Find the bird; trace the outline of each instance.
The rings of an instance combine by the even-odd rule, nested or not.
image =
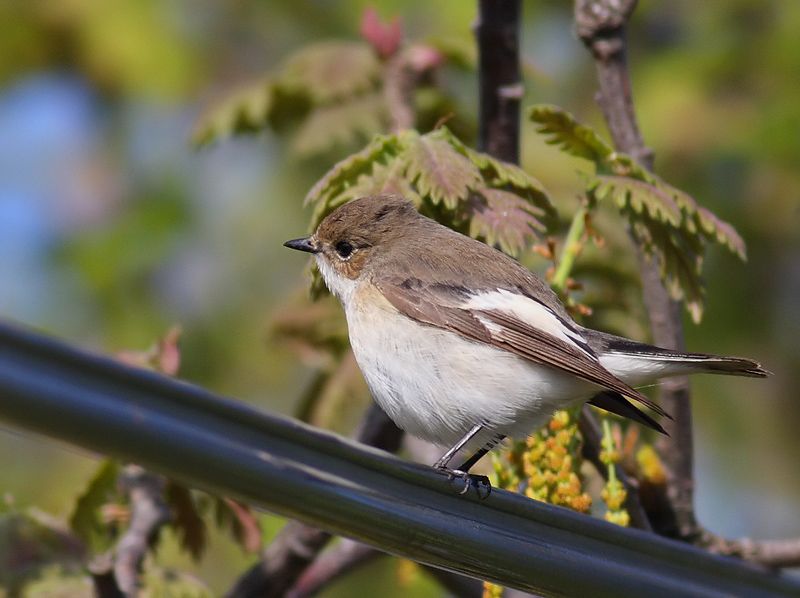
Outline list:
[[[487,484],[489,480],[468,470],[507,437],[525,437],[542,427],[556,411],[588,403],[664,433],[663,427],[637,403],[660,416],[670,416],[637,388],[664,377],[704,372],[755,377],[767,377],[768,371],[751,359],[670,350],[581,326],[572,318],[548,283],[514,259],[495,248],[453,230],[419,213],[411,201],[397,195],[374,195],[354,199],[325,216],[311,236],[285,241],[284,246],[312,254],[328,290],[343,304],[352,351],[374,399],[393,422],[407,433],[448,449],[433,466],[437,470],[465,480],[464,492],[472,482]],[[450,464],[458,453],[467,457],[457,468]]]

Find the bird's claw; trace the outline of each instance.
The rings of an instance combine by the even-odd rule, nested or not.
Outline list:
[[[468,493],[470,488],[474,487],[477,493],[479,498],[484,499],[490,495],[492,487],[489,479],[486,475],[472,474],[464,471],[451,469],[443,467],[437,467],[436,470],[448,476],[448,480],[452,481],[458,479],[462,480],[464,484],[462,489],[459,492],[460,496]]]

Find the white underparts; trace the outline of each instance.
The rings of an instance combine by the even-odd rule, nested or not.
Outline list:
[[[373,288],[359,287],[345,305],[351,342],[355,356],[376,401],[399,426],[414,435],[441,445],[451,445],[476,424],[485,425],[488,436],[479,438],[476,442],[484,442],[495,433],[523,437],[544,424],[554,411],[587,399],[598,387],[554,368],[538,365],[510,353],[439,328],[420,324],[398,312]]]

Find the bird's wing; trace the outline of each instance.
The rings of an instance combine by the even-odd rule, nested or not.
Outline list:
[[[617,378],[604,368],[576,326],[536,299],[509,289],[486,289],[477,292],[457,284],[439,283],[426,283],[414,277],[382,277],[374,281],[388,301],[404,315],[421,323],[452,331],[464,337],[508,351],[537,364],[550,366],[631,398],[645,405],[660,415],[667,415],[663,410],[641,393]]]

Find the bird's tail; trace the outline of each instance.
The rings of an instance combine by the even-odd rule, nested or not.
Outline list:
[[[760,363],[750,359],[738,357],[721,356],[699,353],[664,353],[660,358],[670,360],[675,360],[698,372],[702,372],[741,376],[763,378],[769,376],[770,372],[763,368]]]
[[[627,374],[636,378],[639,373],[643,378],[698,373],[711,373],[763,378],[771,374],[757,362],[747,358],[723,356],[701,353],[690,353],[671,350],[592,330],[592,336],[589,340],[604,366],[624,380]]]

